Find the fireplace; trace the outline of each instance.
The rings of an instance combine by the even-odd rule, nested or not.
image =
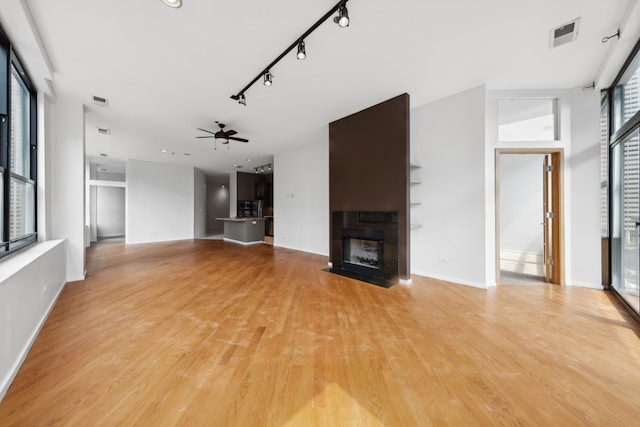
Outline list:
[[[381,277],[384,277],[382,266],[384,243],[384,232],[378,231],[343,229],[343,261],[342,266],[344,269],[353,271],[358,273],[369,274]]]
[[[342,211],[332,212],[331,228],[332,232],[331,249],[331,267],[327,271],[389,288],[398,281],[398,212]]]

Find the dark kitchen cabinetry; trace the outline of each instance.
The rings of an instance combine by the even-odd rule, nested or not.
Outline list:
[[[247,173],[237,172],[237,198],[238,202],[261,201],[261,209],[264,216],[273,215],[273,174],[263,174]],[[240,211],[241,207],[239,203],[238,210],[238,215],[241,216]],[[245,207],[249,209],[248,203]]]

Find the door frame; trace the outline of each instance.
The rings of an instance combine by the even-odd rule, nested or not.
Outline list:
[[[496,284],[501,285],[500,263],[500,177],[499,173],[500,155],[505,154],[517,154],[524,155],[528,154],[543,155],[551,155],[551,161],[553,166],[552,177],[552,206],[554,206],[554,221],[552,221],[552,254],[555,254],[554,263],[554,268],[552,269],[551,284],[565,285],[564,217],[564,204],[563,179],[562,166],[564,163],[564,150],[561,148],[519,149],[507,148],[495,148],[495,176],[494,180],[495,184],[495,238]]]

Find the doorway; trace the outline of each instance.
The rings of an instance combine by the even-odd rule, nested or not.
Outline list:
[[[501,149],[496,151],[496,274],[497,284],[540,284],[544,283],[563,284],[563,264],[561,186],[561,170],[562,150],[527,150]]]
[[[86,195],[86,212],[88,231],[88,237],[87,246],[97,242],[114,243],[124,243],[126,239],[126,163],[116,160],[99,158],[101,159],[89,159],[88,191]]]

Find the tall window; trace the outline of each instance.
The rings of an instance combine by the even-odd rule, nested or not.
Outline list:
[[[611,126],[607,133],[610,147],[609,163],[611,172],[610,216],[611,280],[612,288],[629,306],[636,314],[640,314],[640,40],[626,64],[609,91],[609,113],[608,118]]]
[[[0,207],[0,238],[0,257],[31,244],[37,240],[36,229],[36,112],[35,91],[26,72],[5,35],[0,30],[0,196],[2,200]]]

